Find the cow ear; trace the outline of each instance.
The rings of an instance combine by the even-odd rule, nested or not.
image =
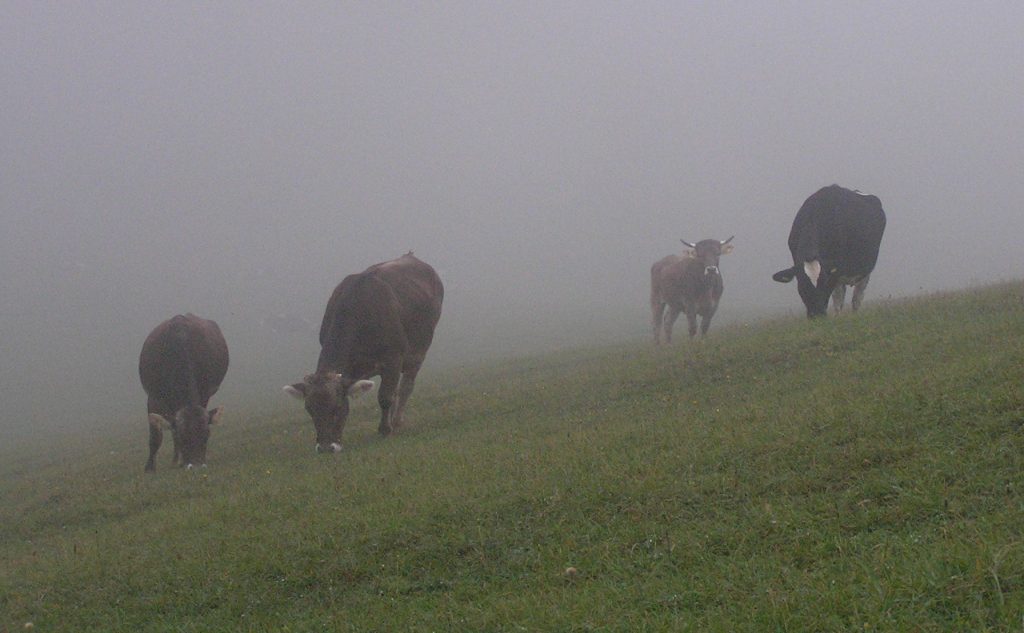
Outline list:
[[[785,283],[791,282],[796,273],[796,267],[792,267],[787,269],[779,271],[772,276],[773,280],[778,282]]]
[[[155,429],[172,428],[172,426],[168,420],[159,414],[151,413],[148,416],[149,425]]]
[[[691,258],[691,259],[696,257],[696,251],[692,249],[687,249],[683,251],[682,256],[684,258]]]
[[[209,411],[209,420],[208,424],[212,425],[220,422],[223,416],[225,406],[221,405],[212,410]]]
[[[306,384],[302,382],[284,386],[283,391],[294,398],[301,400],[305,399],[306,395]]]
[[[734,249],[734,246],[731,244],[726,244],[722,246],[721,250],[721,254],[724,255],[731,253]]]
[[[347,393],[350,396],[359,396],[371,390],[374,386],[373,381],[367,380],[358,380],[348,388]]]

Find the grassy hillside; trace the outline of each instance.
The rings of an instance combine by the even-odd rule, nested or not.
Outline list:
[[[211,631],[514,631],[1017,630],[1024,615],[1024,317],[1019,284],[869,307],[859,315],[813,322],[791,319],[714,329],[707,342],[657,350],[638,344],[549,355],[424,379],[413,400],[411,425],[389,440],[378,440],[372,396],[356,409],[339,456],[314,456],[312,426],[299,406],[279,415],[234,413],[211,439],[209,468],[200,473],[169,469],[166,445],[155,476],[144,476],[145,433],[141,416],[123,438],[94,438],[80,447],[56,447],[55,454],[6,458],[0,468],[0,630],[19,630],[30,621],[36,630]]]

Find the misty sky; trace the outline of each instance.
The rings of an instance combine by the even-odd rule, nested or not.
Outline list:
[[[889,225],[865,301],[1021,277],[1024,227],[1024,5],[1018,2],[529,2],[75,3],[10,0],[0,3],[0,377],[0,431],[130,416],[143,428],[145,400],[135,371],[141,342],[154,325],[175,313],[192,311],[220,322],[234,357],[221,397],[240,385],[279,390],[278,374],[295,379],[313,368],[318,348],[313,334],[270,345],[258,324],[269,314],[294,314],[318,325],[328,294],[343,276],[412,249],[441,272],[448,294],[434,352],[487,348],[494,336],[528,350],[543,334],[622,318],[624,337],[647,332],[648,266],[688,241],[735,236],[736,251],[721,262],[726,289],[718,317],[762,309],[804,312],[794,286],[772,283],[770,274],[791,264],[785,242],[793,216],[807,195],[832,182],[880,196]],[[299,360],[262,374],[260,368],[286,346]]]

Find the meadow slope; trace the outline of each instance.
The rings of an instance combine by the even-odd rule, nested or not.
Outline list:
[[[638,343],[577,350],[432,375],[417,386],[408,427],[386,441],[375,437],[376,411],[372,396],[355,408],[341,455],[314,456],[311,425],[300,407],[275,415],[233,411],[211,439],[208,469],[197,473],[170,469],[166,445],[154,476],[141,473],[146,453],[142,415],[122,437],[95,438],[54,455],[4,455],[0,470],[0,631],[19,630],[29,621],[37,631],[683,631],[1018,630],[1024,623],[1024,313],[1019,283],[889,303],[872,302],[858,315],[812,322],[793,318],[714,329],[707,341],[657,349]]]

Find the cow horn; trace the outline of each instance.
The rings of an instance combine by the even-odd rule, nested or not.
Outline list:
[[[696,246],[682,239],[680,239],[681,242],[688,247],[692,248],[696,248]]]
[[[732,241],[733,238],[734,240],[735,234],[724,241],[721,242],[721,245],[725,245]]]

